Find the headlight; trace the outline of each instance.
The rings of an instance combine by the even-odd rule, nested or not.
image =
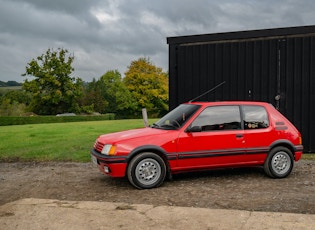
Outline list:
[[[101,153],[105,155],[115,155],[116,153],[116,147],[115,145],[107,144],[105,145],[104,146],[101,152]]]

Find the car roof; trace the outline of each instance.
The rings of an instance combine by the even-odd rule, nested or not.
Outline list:
[[[217,101],[213,102],[188,102],[183,104],[192,104],[206,106],[223,105],[258,105],[263,106],[270,105],[270,103],[258,101]]]

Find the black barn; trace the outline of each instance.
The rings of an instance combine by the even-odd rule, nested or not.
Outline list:
[[[265,101],[271,103],[292,121],[302,133],[305,152],[315,152],[315,26],[296,27],[272,29],[235,32],[174,37],[168,37],[167,42],[169,46],[169,105],[171,109],[198,96],[224,81],[226,83],[212,92],[200,98],[199,101],[233,100],[246,100]]]

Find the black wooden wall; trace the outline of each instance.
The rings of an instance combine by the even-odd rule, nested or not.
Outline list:
[[[224,81],[227,83],[197,100],[202,101],[231,100],[248,100],[265,101],[271,103],[292,121],[302,133],[305,152],[315,152],[315,49],[315,26],[307,26],[253,31],[249,31],[168,38],[169,50],[169,73],[170,77],[169,84],[169,104],[171,109],[198,96]]]

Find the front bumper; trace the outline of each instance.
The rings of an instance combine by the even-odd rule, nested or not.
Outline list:
[[[99,153],[93,149],[91,149],[90,153],[92,162],[98,167],[101,172],[112,177],[125,177],[126,169],[127,165],[127,161],[126,157],[116,156],[107,156]]]

